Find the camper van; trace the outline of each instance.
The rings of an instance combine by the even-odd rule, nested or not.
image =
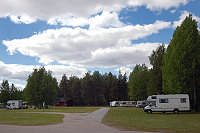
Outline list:
[[[110,106],[113,107],[119,107],[121,102],[122,101],[112,101],[111,103],[110,101]]]
[[[150,104],[150,101],[144,100],[142,101],[137,101],[136,107],[141,108],[143,108]]]
[[[121,107],[135,107],[136,105],[136,101],[121,101],[120,106]]]
[[[23,104],[22,100],[9,100],[7,103],[7,109],[21,109],[22,108],[22,104]]]
[[[190,105],[189,96],[186,94],[172,94],[170,95],[153,95],[148,97],[147,100],[148,102],[149,100],[150,104],[144,108],[144,111],[150,114],[153,112],[174,112],[176,114],[180,113],[178,112],[190,111]]]

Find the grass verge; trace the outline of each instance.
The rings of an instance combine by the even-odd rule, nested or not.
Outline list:
[[[17,113],[13,111],[8,111],[4,110],[3,112],[1,109],[0,114],[0,124],[12,125],[23,126],[34,126],[49,125],[63,122],[63,119],[64,115],[58,114],[47,114],[31,113]]]
[[[27,113],[28,112],[52,112],[71,113],[89,113],[94,111],[100,109],[100,107],[50,107],[50,109],[20,109],[12,110],[0,109],[0,124],[14,125],[23,126],[35,126],[48,125],[52,124],[61,123],[63,120],[64,115],[58,114],[48,114],[40,113]],[[25,113],[22,112],[27,112]]]
[[[130,130],[149,131],[159,131],[171,133],[172,132],[182,132],[180,133],[187,132],[200,133],[200,114],[182,113],[177,115],[170,113],[162,114],[164,113],[159,113],[147,114],[140,108],[121,108],[123,107],[117,108],[111,108],[102,121],[106,124],[118,127],[122,129],[123,130]]]

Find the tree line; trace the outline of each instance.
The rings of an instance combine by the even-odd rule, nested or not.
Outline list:
[[[19,90],[16,90],[18,89],[14,86],[13,82],[10,87],[8,80],[3,80],[2,84],[1,82],[0,93],[0,103],[3,103],[5,105],[8,103],[6,102],[12,99],[19,100],[21,100],[23,96],[23,91]]]
[[[166,48],[164,44],[160,45],[157,49],[153,51],[149,57],[150,64],[153,66],[150,70],[145,64],[138,64],[136,65],[128,78],[125,73],[123,76],[119,70],[118,76],[112,74],[111,72],[103,74],[99,73],[99,71],[94,71],[92,74],[89,70],[82,79],[75,76],[67,77],[64,74],[59,84],[50,71],[46,71],[44,67],[38,69],[34,69],[33,73],[28,77],[27,84],[23,92],[23,98],[31,104],[38,106],[41,106],[43,102],[50,105],[53,105],[55,98],[63,98],[67,99],[70,98],[74,101],[74,105],[93,105],[97,106],[102,105],[108,105],[110,101],[135,100],[143,100],[147,98],[147,96],[157,94],[189,94],[192,108],[196,110],[200,110],[200,39],[200,35],[196,20],[192,19],[192,15],[188,15],[182,23],[180,27],[179,25],[174,32],[173,36],[167,48]],[[1,89],[1,99],[5,89]]]

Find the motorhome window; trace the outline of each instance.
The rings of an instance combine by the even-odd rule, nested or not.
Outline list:
[[[117,101],[116,104],[119,104]]]
[[[8,103],[8,107],[9,106],[12,104]]]
[[[181,99],[181,103],[186,103],[186,98],[181,98],[180,101]]]
[[[159,99],[159,103],[168,103],[168,99]]]
[[[122,102],[122,104],[126,104],[126,102]]]
[[[16,103],[12,103],[13,107],[15,104]]]
[[[156,99],[156,96],[152,96],[152,99]]]

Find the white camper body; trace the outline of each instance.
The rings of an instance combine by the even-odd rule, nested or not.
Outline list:
[[[9,100],[7,103],[7,109],[21,109],[22,107],[22,102],[23,104],[22,100]]]
[[[148,101],[150,101],[150,104],[144,108],[144,111],[148,113],[157,112],[173,112],[177,114],[179,112],[190,111],[190,105],[189,96],[186,94],[173,94],[169,95],[153,95],[148,97],[147,100]]]
[[[136,101],[121,101],[120,106],[121,107],[135,107],[136,105]]]
[[[113,107],[119,107],[121,102],[122,101],[112,101],[111,103],[110,101],[110,106]]]

